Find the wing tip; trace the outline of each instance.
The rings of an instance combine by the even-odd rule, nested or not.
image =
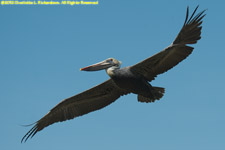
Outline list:
[[[38,128],[37,124],[35,125],[25,134],[21,140],[21,143],[25,143],[29,138],[31,138],[39,131]],[[32,125],[32,124],[31,123],[31,125]]]
[[[183,45],[190,44],[195,44],[200,39],[201,35],[201,31],[202,27],[201,25],[203,21],[202,19],[204,18],[206,14],[204,14],[207,9],[200,11],[197,15],[196,13],[199,7],[199,5],[197,5],[197,6],[194,10],[190,17],[189,16],[189,6],[187,6],[187,11],[186,16],[183,27],[182,28],[178,35],[172,44],[185,44]]]
[[[191,16],[186,23],[187,24],[189,24],[193,22],[194,21],[198,21],[196,22],[200,21],[201,21],[201,20],[203,17],[199,20],[198,20],[199,17],[204,16],[207,14],[201,15],[208,9],[205,9],[197,14],[194,18],[194,16],[197,11],[199,7],[199,5],[197,5],[197,6],[194,10]],[[189,13],[188,11],[187,13]]]

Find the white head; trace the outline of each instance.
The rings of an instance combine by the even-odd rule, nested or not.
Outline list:
[[[109,58],[101,62],[85,67],[80,69],[82,71],[96,71],[106,69],[108,70],[110,68],[114,70],[117,69],[119,69],[122,63],[122,62],[117,60],[113,58]]]

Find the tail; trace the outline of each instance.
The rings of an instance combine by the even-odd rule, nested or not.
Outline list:
[[[141,95],[138,95],[138,101],[140,102],[144,102],[148,103],[151,102],[155,102],[155,100],[158,100],[162,98],[165,92],[165,89],[161,87],[153,87],[153,89],[151,91],[152,96],[148,97],[145,97]]]

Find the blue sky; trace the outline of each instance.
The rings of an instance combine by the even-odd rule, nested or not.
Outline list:
[[[57,150],[66,149],[95,150],[108,149],[106,150],[124,149],[135,150],[140,149],[169,150],[188,150],[192,149],[205,150],[225,150],[225,108],[224,98],[225,94],[224,80],[225,72],[225,37],[224,2],[218,0],[212,1],[176,0],[164,1],[160,0],[156,1],[143,0],[139,1],[99,0],[99,5],[95,6],[0,6],[1,29],[0,38],[0,66],[1,70],[0,81],[0,108],[1,120],[0,129],[1,133],[0,140],[1,149],[42,150],[52,149]],[[80,68],[100,61],[109,57],[113,57],[123,62],[123,66],[133,65],[165,48],[173,41],[183,24],[185,19],[187,5],[189,5],[191,13],[199,3],[199,11],[207,8],[207,15],[204,19],[202,34],[202,38],[196,45],[193,53],[187,59],[165,74],[158,76],[152,85],[166,88],[165,96],[159,101],[149,104],[137,102],[137,97],[133,94],[122,97],[108,107],[73,120],[55,124],[46,128],[24,144],[19,141],[30,128],[20,126],[32,123],[38,120],[63,99],[74,95],[101,83],[109,78],[104,71],[94,72],[80,72]]]

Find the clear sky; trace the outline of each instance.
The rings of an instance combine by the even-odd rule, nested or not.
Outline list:
[[[225,89],[224,85],[225,81],[225,36],[224,1],[220,0],[172,0],[168,1],[164,0],[153,1],[147,0],[99,0],[99,5],[83,6],[0,6],[0,42],[0,112],[1,116],[0,131],[0,149],[5,150],[63,150],[71,149],[84,150],[135,150],[139,149],[166,150],[188,150],[192,149],[203,150],[225,150]],[[167,47],[174,39],[184,23],[186,12],[186,8],[189,4],[191,13],[199,3],[199,10],[208,9],[203,23],[202,38],[195,46],[194,52],[187,59],[165,74],[158,76],[151,85],[165,87],[166,92],[163,98],[159,101],[149,104],[137,102],[137,97],[133,94],[122,97],[106,108],[72,120],[52,125],[38,133],[24,144],[19,143],[21,139],[30,128],[21,126],[35,122],[45,115],[49,110],[62,100],[81,92],[103,82],[109,78],[105,71],[93,72],[80,72],[80,68],[100,61],[109,57],[113,57],[123,62],[123,66],[133,65]]]

